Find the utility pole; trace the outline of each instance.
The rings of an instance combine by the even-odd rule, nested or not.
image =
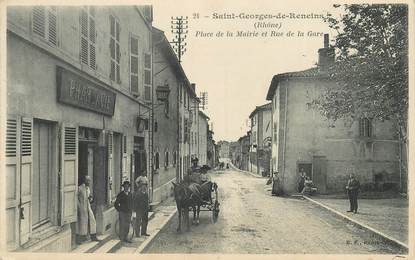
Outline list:
[[[185,53],[187,44],[184,42],[187,36],[188,30],[188,17],[179,16],[177,17],[171,17],[171,32],[173,33],[174,37],[173,41],[171,42],[173,46],[173,48],[176,53],[178,57],[179,62],[181,62],[181,58],[184,53]]]

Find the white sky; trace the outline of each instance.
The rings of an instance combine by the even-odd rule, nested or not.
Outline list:
[[[321,14],[337,12],[330,3],[320,3],[316,1],[310,1],[308,6],[298,1],[292,1],[288,4],[277,3],[273,1],[249,1],[228,1],[224,2],[214,1],[186,1],[179,5],[173,1],[164,1],[153,4],[154,18],[153,25],[164,31],[170,41],[172,38],[170,24],[171,16],[189,16],[189,32],[187,38],[187,52],[183,55],[182,64],[190,81],[196,84],[197,93],[204,91],[208,91],[208,108],[205,112],[210,116],[216,141],[223,140],[233,141],[245,134],[248,129],[247,120],[250,113],[257,106],[266,103],[265,97],[273,75],[285,72],[303,70],[314,66],[318,58],[317,50],[323,46],[323,37],[283,38],[195,38],[196,31],[210,32],[244,30],[253,30],[253,23],[258,20],[217,20],[202,17],[207,14],[211,17],[214,12],[221,13],[239,12],[259,14],[273,14],[294,12],[299,13],[314,13]],[[287,20],[264,20],[264,22],[282,22],[282,27],[280,31],[312,31],[330,33],[330,40],[334,34],[322,20]],[[191,18],[193,13],[199,13],[201,18],[197,20]],[[261,6],[253,6],[253,3],[261,3]],[[268,31],[273,29],[260,29],[259,31]]]

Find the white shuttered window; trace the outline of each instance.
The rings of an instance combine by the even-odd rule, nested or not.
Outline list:
[[[80,57],[81,63],[88,65],[91,69],[96,69],[96,39],[95,16],[95,8],[91,6],[81,7],[80,20],[81,41],[80,46]]]
[[[43,38],[51,44],[55,46],[59,45],[58,44],[57,33],[58,24],[57,26],[57,7],[51,6],[36,6],[32,8],[32,29],[33,33]]]
[[[120,24],[119,22],[114,16],[110,15],[110,44],[111,62],[110,79],[117,82],[117,83],[121,83],[120,76],[120,60],[121,56],[120,47]]]
[[[139,58],[138,53],[139,47],[138,49],[139,42],[138,38],[134,36],[130,36],[130,89],[131,93],[138,96],[139,94],[139,82],[138,84],[139,75],[138,77],[139,71]]]
[[[149,53],[145,53],[144,58],[144,97],[146,101],[150,101],[151,99],[151,94],[152,74],[152,65],[151,54]]]

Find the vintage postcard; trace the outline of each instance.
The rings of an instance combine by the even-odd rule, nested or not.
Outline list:
[[[410,206],[413,139],[410,139],[413,110],[413,46],[414,4],[408,1],[375,3],[368,2],[294,1],[196,1],[73,1],[5,1],[2,6],[1,61],[1,129],[0,156],[2,192],[1,230],[2,254],[7,259],[44,257],[52,253],[64,253],[56,257],[117,257],[222,258],[260,256],[264,258],[315,258],[348,257],[359,259],[405,259],[413,256],[413,217]]]

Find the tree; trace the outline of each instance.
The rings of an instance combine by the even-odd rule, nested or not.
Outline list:
[[[334,47],[337,53],[336,62],[328,69],[329,77],[337,82],[338,88],[327,89],[322,95],[312,101],[311,105],[320,111],[328,120],[335,122],[339,119],[355,119],[365,117],[377,120],[395,120],[398,126],[397,130],[401,141],[407,147],[408,99],[408,6],[401,4],[380,4],[376,5],[362,4],[352,4],[354,5],[333,6],[337,8],[344,8],[343,14],[339,19],[329,15],[326,19],[329,27],[336,30],[338,34],[335,39]]]

